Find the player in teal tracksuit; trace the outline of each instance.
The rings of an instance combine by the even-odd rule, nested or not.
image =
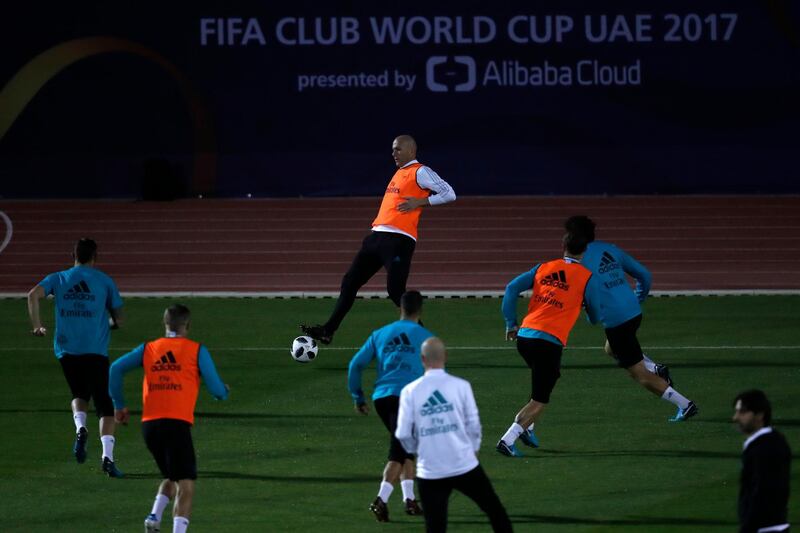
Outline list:
[[[76,428],[76,434],[73,451],[78,463],[85,462],[88,433],[86,426],[88,403],[92,399],[99,419],[102,449],[102,470],[111,477],[121,477],[122,473],[116,468],[113,456],[115,424],[113,406],[108,391],[108,376],[109,372],[108,349],[111,327],[116,327],[121,319],[122,300],[114,282],[108,275],[94,268],[97,246],[92,239],[81,239],[74,246],[74,266],[66,270],[50,274],[37,284],[28,294],[28,308],[34,336],[46,336],[46,329],[41,325],[39,301],[50,294],[55,298],[55,322],[54,349],[71,391],[73,418]]]
[[[350,362],[348,373],[348,387],[358,412],[365,415],[370,412],[361,385],[362,372],[374,358],[377,362],[377,375],[372,398],[375,409],[390,433],[389,453],[378,495],[369,507],[378,521],[388,521],[387,502],[396,482],[401,481],[405,510],[407,514],[417,515],[422,513],[414,495],[413,483],[415,467],[413,455],[407,453],[394,435],[397,425],[400,393],[404,386],[422,376],[424,372],[420,355],[422,342],[435,335],[419,324],[423,299],[418,291],[408,291],[401,296],[401,319],[373,332]]]
[[[643,353],[636,334],[642,320],[641,304],[645,301],[650,290],[652,277],[648,269],[620,248],[610,243],[595,240],[595,223],[587,216],[572,216],[565,223],[566,232],[584,236],[589,243],[580,263],[592,272],[594,287],[591,300],[587,299],[586,309],[591,324],[603,324],[606,335],[605,352],[617,360],[619,366],[626,369],[632,377],[646,389],[677,407],[677,413],[670,421],[682,421],[698,413],[695,403],[683,396],[674,389],[666,366],[654,362]],[[637,283],[632,291],[625,275],[631,276]]]

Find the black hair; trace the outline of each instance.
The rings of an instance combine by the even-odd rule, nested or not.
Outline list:
[[[586,249],[589,242],[585,236],[580,234],[576,234],[568,232],[568,233],[564,235],[563,244],[566,251],[571,255],[581,255]]]
[[[771,424],[771,405],[764,392],[757,389],[752,389],[740,393],[735,398],[733,402],[734,408],[737,402],[741,401],[741,409],[745,411],[749,411],[757,414],[762,413],[765,427]]]
[[[582,215],[575,215],[568,218],[564,223],[564,227],[567,232],[585,237],[586,241],[590,243],[595,240],[595,224],[588,216]]]
[[[401,297],[401,308],[406,315],[415,315],[420,312],[423,304],[423,297],[419,291],[412,290],[404,293]]]
[[[97,245],[94,240],[87,238],[80,238],[75,244],[73,250],[73,257],[81,264],[85,264],[95,259],[97,254]]]
[[[188,324],[191,316],[190,310],[185,306],[181,304],[174,304],[165,311],[164,321],[170,331],[177,332],[181,326],[184,326]]]

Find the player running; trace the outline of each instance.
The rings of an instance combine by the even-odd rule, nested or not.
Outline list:
[[[669,420],[673,422],[683,421],[697,414],[698,408],[695,403],[686,398],[673,388],[668,368],[664,365],[654,362],[643,352],[636,335],[642,320],[641,304],[645,301],[650,289],[652,276],[646,268],[624,251],[613,244],[595,240],[595,223],[588,217],[580,215],[571,217],[564,222],[565,229],[570,233],[586,240],[588,244],[581,263],[592,272],[597,290],[593,294],[591,305],[587,306],[587,313],[592,324],[601,323],[605,329],[606,337],[605,352],[615,358],[619,366],[626,369],[632,378],[652,393],[677,406],[677,414]],[[626,274],[636,279],[635,291],[631,290],[626,278]]]
[[[506,324],[506,340],[516,340],[518,351],[531,370],[531,399],[517,414],[514,421],[496,445],[496,451],[511,458],[523,456],[514,445],[519,437],[527,446],[538,447],[540,443],[534,433],[534,426],[550,400],[550,395],[560,375],[561,357],[569,335],[580,313],[586,294],[593,289],[590,280],[593,274],[580,263],[587,244],[585,238],[567,233],[564,238],[564,258],[539,264],[529,271],[518,276],[507,285],[502,304],[502,311]],[[527,290],[532,290],[528,311],[520,328],[517,324],[516,311],[518,295]]]
[[[173,533],[183,533],[187,530],[191,513],[195,481],[197,477],[196,461],[191,431],[201,375],[210,393],[219,400],[227,399],[228,388],[219,377],[209,351],[202,345],[186,337],[190,324],[190,311],[186,306],[175,304],[164,312],[165,337],[142,344],[111,364],[109,386],[115,409],[115,416],[118,423],[127,424],[130,416],[123,394],[123,375],[136,368],[144,368],[142,408],[142,431],[145,442],[155,460],[164,479],[160,484],[151,512],[145,519],[145,531],[159,532],[162,514],[170,499],[175,498],[173,514]]]
[[[388,461],[384,469],[378,495],[369,507],[379,522],[389,522],[387,503],[396,483],[400,480],[406,513],[410,515],[423,515],[414,495],[414,456],[406,451],[394,435],[397,425],[400,393],[404,386],[423,375],[423,368],[420,356],[420,347],[425,340],[434,335],[419,324],[423,302],[422,295],[416,291],[408,291],[401,296],[401,319],[373,332],[351,361],[348,370],[348,387],[355,403],[355,410],[366,416],[369,410],[362,388],[362,372],[373,359],[377,359],[377,375],[372,396],[374,407],[390,434]]]
[[[55,301],[55,323],[54,350],[72,394],[71,405],[76,432],[72,451],[78,463],[85,463],[87,455],[88,430],[86,426],[88,403],[92,399],[99,421],[99,429],[102,449],[101,468],[109,477],[118,478],[124,475],[114,463],[115,426],[113,406],[108,391],[108,348],[111,328],[119,327],[122,319],[122,300],[116,285],[110,277],[94,267],[97,257],[97,244],[92,239],[82,238],[73,247],[74,266],[70,269],[50,274],[37,284],[28,294],[28,311],[34,336],[46,336],[46,329],[40,321],[40,299],[53,294]]]
[[[456,196],[451,186],[434,171],[416,160],[417,143],[410,135],[401,135],[393,140],[392,152],[395,163],[398,169],[388,184],[376,218],[372,221],[372,231],[363,241],[360,249],[342,280],[338,300],[328,321],[320,325],[300,325],[303,332],[324,344],[329,344],[342,321],[353,305],[359,289],[369,281],[382,266],[387,271],[387,290],[390,298],[399,308],[401,295],[406,291],[406,284],[410,271],[411,262],[417,239],[417,230],[422,207],[440,205],[454,201]]]

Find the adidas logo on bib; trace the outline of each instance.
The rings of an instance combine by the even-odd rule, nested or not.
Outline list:
[[[180,371],[181,367],[171,351],[169,351],[162,356],[160,360],[156,361],[151,367],[151,371],[157,372],[160,371]]]
[[[569,290],[569,285],[567,284],[567,280],[566,275],[564,269],[546,276],[540,280],[540,285],[550,286],[561,289],[567,291]]]

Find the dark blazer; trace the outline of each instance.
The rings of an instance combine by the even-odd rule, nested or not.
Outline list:
[[[771,432],[761,435],[749,443],[743,452],[741,480],[738,507],[740,526],[740,533],[755,533],[759,528],[779,525],[787,523],[790,474],[791,451],[784,436],[773,429]]]

